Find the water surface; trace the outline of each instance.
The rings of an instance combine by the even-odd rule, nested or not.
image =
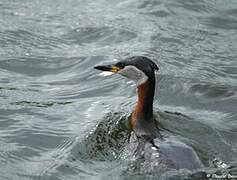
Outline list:
[[[155,172],[134,171],[130,169],[130,162],[126,158],[125,148],[129,133],[126,123],[136,101],[135,86],[122,77],[116,75],[108,77],[98,76],[99,72],[93,69],[95,65],[114,62],[115,60],[135,55],[143,55],[148,57],[158,64],[160,70],[157,76],[157,83],[154,104],[155,114],[160,122],[163,133],[172,135],[192,146],[198,154],[207,169],[212,168],[212,159],[219,158],[229,164],[237,161],[237,38],[237,2],[233,0],[226,1],[218,0],[149,0],[134,1],[134,0],[60,1],[29,1],[1,0],[0,5],[0,179],[51,179],[158,179],[167,179],[171,178],[182,179],[188,176],[185,171]]]

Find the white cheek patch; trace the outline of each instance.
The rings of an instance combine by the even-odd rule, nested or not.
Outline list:
[[[137,85],[138,86],[147,81],[148,79],[147,75],[145,73],[134,66],[128,65],[130,66],[127,66],[118,72],[120,74],[134,81]]]

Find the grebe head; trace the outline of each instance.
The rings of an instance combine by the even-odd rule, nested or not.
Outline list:
[[[116,64],[111,65],[97,66],[93,68],[104,71],[108,71],[110,72],[119,74],[128,78],[129,79],[134,80],[137,85],[138,86],[142,84],[148,80],[153,80],[155,76],[155,74],[154,76],[155,71],[159,69],[157,65],[154,62],[147,58],[142,56],[135,56],[126,59],[122,61],[117,62]]]

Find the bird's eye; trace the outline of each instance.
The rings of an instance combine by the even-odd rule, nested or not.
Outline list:
[[[115,65],[120,68],[124,68],[125,66],[125,64],[121,62],[119,62]]]

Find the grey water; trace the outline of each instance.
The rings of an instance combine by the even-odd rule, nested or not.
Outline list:
[[[116,75],[103,77],[92,67],[101,64],[111,63],[124,58],[136,55],[146,56],[156,62],[160,69],[156,77],[157,82],[154,103],[154,113],[157,117],[163,134],[173,136],[192,146],[205,166],[204,171],[213,168],[212,160],[217,157],[227,164],[237,163],[237,22],[237,0],[231,0],[138,0],[84,0],[55,1],[25,0],[21,1],[11,0],[0,0],[0,180],[27,180],[38,179],[42,180],[85,179],[96,180],[103,179],[181,179],[190,178],[185,171],[166,171],[132,170],[130,160],[126,158],[127,154],[125,150],[128,143],[129,132],[126,125],[130,114],[135,104],[136,94],[135,86],[124,78]]]

